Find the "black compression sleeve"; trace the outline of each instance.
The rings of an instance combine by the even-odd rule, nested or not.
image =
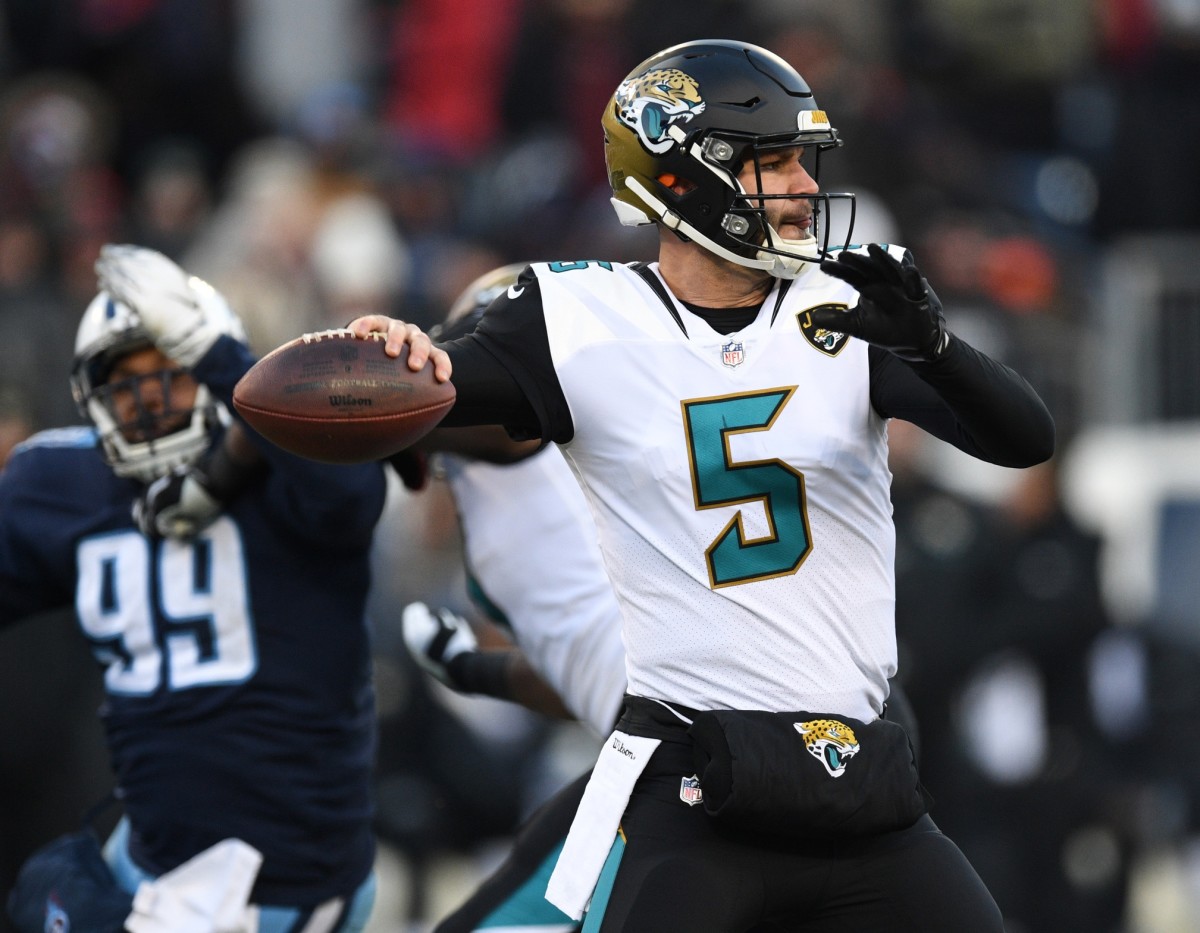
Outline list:
[[[471,334],[442,345],[450,355],[458,401],[442,424],[447,427],[502,423],[516,440],[536,438],[562,443],[573,437],[573,421],[552,360],[537,277],[528,268],[518,280],[518,285],[494,299]]]
[[[509,672],[511,651],[464,651],[450,660],[446,666],[447,672],[462,692],[483,695],[505,700],[512,699]]]
[[[1046,407],[1032,387],[1018,374],[952,335],[948,347],[935,362],[907,363],[885,351],[871,347],[871,401],[880,416],[906,420],[973,456],[1006,467],[1027,467],[1050,458],[1054,449],[1054,423]]]
[[[453,383],[456,390],[456,403],[438,426],[449,427],[494,424],[502,424],[518,438],[540,437],[541,431],[539,420],[528,398],[512,373],[474,337],[470,336],[442,345],[451,358]]]

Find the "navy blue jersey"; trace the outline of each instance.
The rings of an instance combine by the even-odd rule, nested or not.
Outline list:
[[[0,625],[55,607],[71,606],[103,669],[107,698],[102,714],[116,779],[133,829],[130,851],[140,866],[155,874],[167,871],[225,837],[240,837],[265,855],[253,899],[263,904],[314,904],[354,889],[371,870],[374,854],[370,781],[375,739],[368,633],[363,615],[370,581],[368,548],[386,496],[381,466],[327,466],[292,457],[263,442],[261,451],[271,467],[194,541],[151,540],[137,531],[130,514],[141,484],[115,475],[102,459],[96,435],[89,427],[43,432],[18,449],[0,476]],[[253,360],[242,345],[223,337],[194,371],[228,406],[233,385]]]

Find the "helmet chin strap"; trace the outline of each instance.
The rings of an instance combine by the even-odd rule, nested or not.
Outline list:
[[[794,256],[781,255],[761,250],[752,259],[742,256],[722,246],[703,234],[674,212],[662,201],[649,191],[637,178],[626,178],[627,187],[658,215],[662,223],[670,229],[679,231],[711,252],[737,265],[764,271],[776,278],[794,279],[816,264],[819,254],[815,237],[810,237],[799,240],[788,240],[781,237],[771,227],[767,228],[771,246],[775,249],[788,249],[798,254],[813,257],[810,261]],[[618,216],[626,223],[625,216],[632,216],[632,210],[617,209]],[[625,204],[614,199],[614,203]],[[639,210],[638,215],[645,217]]]
[[[774,249],[780,250],[789,255],[774,253],[763,250],[758,251],[757,258],[774,262],[771,274],[776,277],[786,279],[795,279],[820,262],[820,252],[816,237],[811,235],[800,239],[785,239],[771,226],[767,225],[769,245]]]

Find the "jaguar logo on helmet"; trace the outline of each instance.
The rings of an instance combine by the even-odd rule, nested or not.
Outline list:
[[[635,131],[643,146],[652,153],[661,154],[669,150],[676,143],[666,135],[668,127],[679,122],[688,122],[705,110],[706,105],[700,95],[698,82],[679,69],[655,69],[623,82],[615,93],[615,104],[618,118],[621,122]]]

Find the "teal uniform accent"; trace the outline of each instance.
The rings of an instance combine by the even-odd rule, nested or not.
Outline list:
[[[746,542],[738,513],[715,540],[705,555],[714,588],[793,573],[811,550],[803,475],[780,460],[734,463],[729,460],[727,436],[731,433],[768,429],[793,393],[794,389],[775,389],[753,394],[682,402],[691,460],[693,485],[698,509],[761,501],[773,532],[771,537]]]
[[[496,910],[479,923],[478,929],[482,930],[495,928],[518,927],[525,929],[540,927],[557,930],[573,928],[574,921],[544,898],[549,880],[563,846],[561,842],[543,861],[535,872]]]
[[[608,856],[603,866],[582,928],[581,933],[597,933],[600,929],[615,880],[625,849],[625,840],[619,833],[615,839]]]

